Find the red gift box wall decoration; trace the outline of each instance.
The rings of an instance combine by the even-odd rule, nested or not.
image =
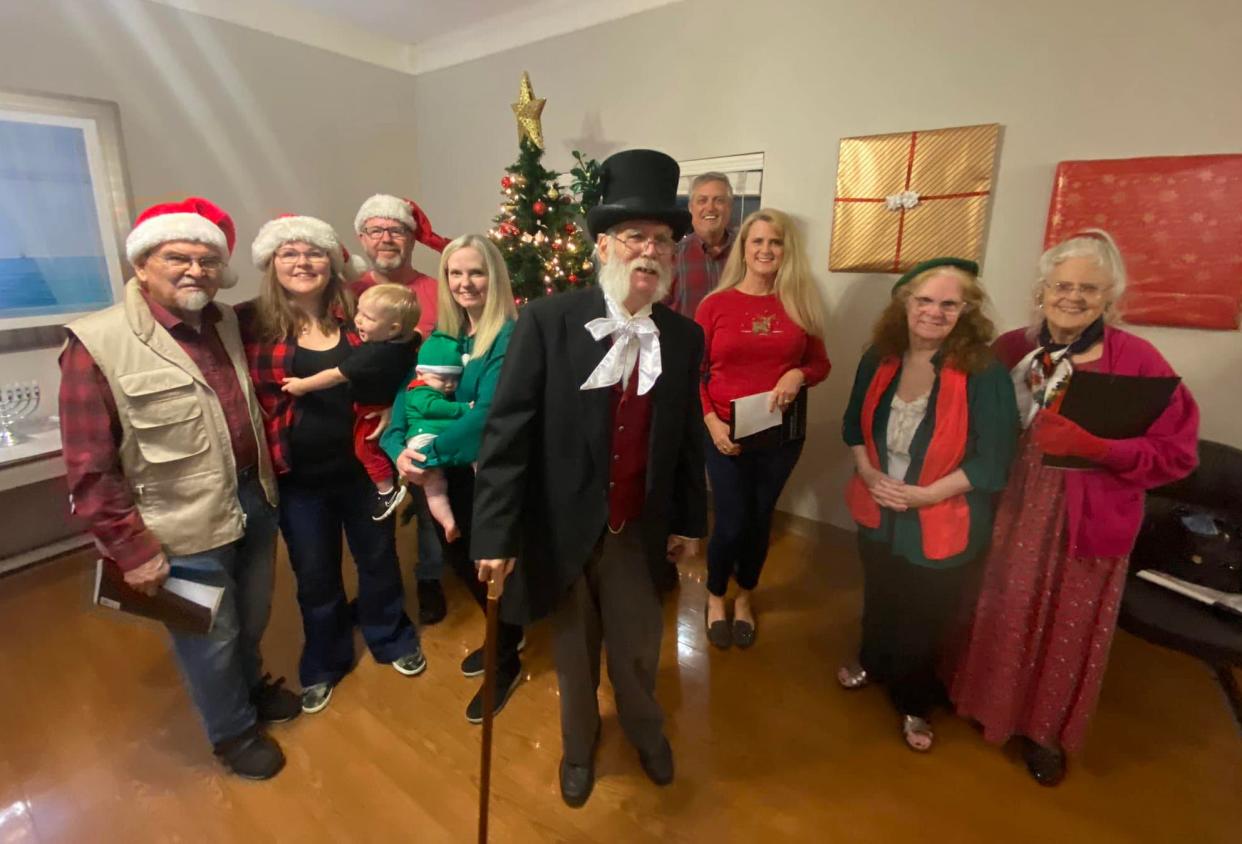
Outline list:
[[[1103,228],[1115,238],[1127,265],[1128,288],[1120,304],[1126,321],[1135,324],[1236,330],[1242,320],[1242,155],[1203,155],[1060,162],[1057,167],[1045,235],[1045,249],[1086,228]]]

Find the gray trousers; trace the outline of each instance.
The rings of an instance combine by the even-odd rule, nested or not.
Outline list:
[[[554,633],[554,650],[560,694],[562,737],[565,762],[577,765],[590,765],[600,724],[597,694],[599,685],[601,644],[606,645],[608,675],[614,689],[619,721],[628,739],[642,753],[654,753],[662,746],[664,714],[654,695],[662,631],[662,610],[659,595],[652,581],[638,526],[626,526],[619,535],[605,531],[580,577],[565,594],[551,617]]]

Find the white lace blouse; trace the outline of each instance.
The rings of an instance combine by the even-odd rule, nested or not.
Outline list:
[[[887,476],[904,482],[911,462],[910,447],[914,436],[926,413],[930,392],[907,403],[894,394],[887,426]]]

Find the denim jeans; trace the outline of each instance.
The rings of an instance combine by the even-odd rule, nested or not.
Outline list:
[[[396,553],[393,518],[378,522],[371,520],[374,487],[361,471],[355,478],[329,485],[303,486],[286,480],[281,482],[279,520],[297,582],[297,597],[303,623],[304,643],[298,676],[303,687],[325,682],[335,684],[352,669],[354,662],[353,620],[349,611],[342,578],[343,531],[358,570],[357,620],[367,644],[375,660],[387,664],[419,649],[418,633],[405,612],[403,591]]]
[[[175,654],[191,697],[213,745],[236,736],[253,726],[257,717],[249,695],[261,679],[260,643],[269,619],[273,588],[276,529],[276,510],[269,505],[254,472],[239,480],[238,497],[246,518],[244,537],[234,543],[201,553],[169,558],[172,576],[225,588],[212,632],[203,637],[170,630]]]
[[[418,559],[414,571],[417,581],[440,581],[445,565],[442,549],[436,531],[436,524],[431,515],[421,487],[411,484],[408,489],[416,506],[417,538]]]
[[[731,576],[743,590],[752,590],[757,586],[770,543],[771,521],[778,498],[802,451],[804,439],[771,448],[744,450],[737,456],[723,456],[708,435],[705,445],[706,470],[711,483],[715,519],[707,550],[708,576],[707,589],[713,595],[724,597]]]

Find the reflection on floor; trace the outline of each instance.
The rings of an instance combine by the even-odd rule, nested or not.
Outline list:
[[[858,566],[849,536],[827,529],[810,540],[780,528],[757,600],[759,642],[751,651],[711,652],[703,631],[703,561],[684,566],[680,591],[670,598],[659,688],[677,761],[677,781],[665,790],[649,784],[619,731],[606,683],[601,695],[604,724],[595,794],[583,810],[563,806],[555,782],[560,751],[556,688],[546,628],[532,629],[524,658],[529,677],[497,720],[492,811],[492,841],[619,841],[1120,842],[1153,841],[1237,842],[1242,834],[1242,742],[1208,672],[1194,661],[1120,634],[1089,745],[1060,789],[1042,789],[1031,781],[1015,756],[985,745],[971,726],[943,713],[936,721],[938,745],[929,756],[914,755],[898,739],[898,721],[877,689],[847,695],[836,688],[832,672],[854,644],[859,603]],[[461,676],[457,663],[481,638],[482,618],[459,585],[449,581],[450,617],[423,633],[430,670],[411,679],[364,657],[323,712],[272,729],[290,757],[287,769],[270,783],[249,783],[224,775],[211,758],[159,629],[88,608],[90,556],[78,553],[0,580],[0,842],[467,841],[475,836],[479,733],[462,715],[478,684]],[[282,557],[272,622],[265,644],[269,670],[295,680],[300,634],[291,575]],[[402,552],[413,558],[413,532],[401,536]]]

